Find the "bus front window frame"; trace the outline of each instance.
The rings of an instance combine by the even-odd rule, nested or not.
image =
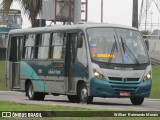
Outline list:
[[[130,58],[130,55],[128,54],[126,55],[122,49],[123,47],[122,47],[121,41],[120,41],[120,36],[118,34],[116,29],[122,29],[122,30],[126,30],[127,31],[128,30],[128,31],[136,32],[139,33],[139,37],[141,37],[139,32],[137,31],[136,30],[128,29],[127,28],[114,28],[114,27],[93,27],[93,28],[88,28],[88,29],[86,29],[87,37],[88,38],[88,43],[89,43],[89,51],[90,51],[91,58],[93,61],[96,61],[96,62],[106,63],[106,64],[122,64],[123,66],[125,63],[126,65],[134,65],[136,63],[133,61],[133,59]],[[103,43],[103,44],[101,42],[99,42],[99,38],[98,35],[95,34],[100,32],[101,29],[101,31],[106,32],[107,30],[104,29],[112,29],[113,30],[113,33],[112,33],[113,35],[112,35],[112,40],[114,40],[113,43],[115,43],[114,41],[116,41],[116,43],[118,47],[118,51],[117,52],[119,52],[118,54],[115,53],[116,50],[112,51],[112,49],[114,44],[111,45],[110,46],[111,49],[110,49],[110,52],[107,53],[99,53],[97,52],[98,51],[97,49],[99,48],[97,46],[98,46],[98,44],[95,44],[95,45],[93,44],[94,46],[96,46],[97,48],[96,49],[97,50],[95,53],[91,50],[92,49],[92,46],[91,46],[92,44],[90,43],[90,40],[91,38],[90,38],[90,34],[98,37],[98,38],[97,40],[95,39],[95,41],[97,41],[99,44],[103,45],[103,46],[106,45],[106,43]],[[143,43],[144,41],[141,39],[139,41],[141,41],[142,44],[141,44],[141,47],[144,49],[144,54],[146,57],[145,57],[146,58],[146,62],[142,62],[142,60],[140,61],[140,64],[146,64],[149,63],[149,57],[148,57],[148,54],[147,55],[146,48],[145,48],[144,43]],[[105,34],[103,33],[103,36],[101,35],[101,37],[106,36],[107,33]],[[127,61],[124,61],[124,58],[127,56]],[[89,33],[89,30],[92,30],[92,31],[90,31],[90,33]],[[101,49],[102,47],[99,46],[99,47]],[[105,31],[103,31],[103,28]],[[102,34],[101,32],[100,34]],[[113,60],[113,58],[115,59]],[[109,61],[111,59],[111,61]],[[94,33],[95,30],[95,33]],[[109,57],[112,57],[112,58]],[[116,36],[114,37],[114,36]],[[104,58],[106,58],[104,59]],[[109,59],[107,60],[107,59]],[[98,29],[99,29],[99,30]],[[138,58],[137,58],[138,59]],[[106,60],[105,59],[106,59]],[[117,60],[116,59],[117,59]],[[115,60],[115,61],[114,61]],[[137,64],[137,63],[136,64]]]

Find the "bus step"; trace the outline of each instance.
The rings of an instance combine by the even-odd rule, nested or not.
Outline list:
[[[69,94],[71,94],[75,93],[75,91],[68,91]]]
[[[13,91],[20,91],[21,90],[20,87],[14,87],[10,89]]]

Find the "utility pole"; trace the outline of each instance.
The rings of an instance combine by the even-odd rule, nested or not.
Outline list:
[[[73,24],[78,24],[76,23],[81,22],[81,0],[74,0],[74,17]]]
[[[103,23],[103,0],[101,0],[101,23]]]
[[[147,23],[148,11],[148,0],[146,0],[146,7],[145,14],[146,12],[145,23],[145,31],[147,31]]]
[[[138,0],[133,0],[133,5],[132,18],[132,27],[134,27],[138,28]]]

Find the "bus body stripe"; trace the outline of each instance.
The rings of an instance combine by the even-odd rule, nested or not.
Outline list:
[[[26,69],[27,70],[22,69],[21,71],[20,69],[20,73],[25,75],[32,80],[34,84],[35,84],[40,88],[44,90],[44,86],[46,88],[48,87],[46,86],[45,85],[38,76],[36,72],[34,71],[32,67],[29,67],[31,66],[26,63],[27,62],[21,61],[20,64],[24,66]]]

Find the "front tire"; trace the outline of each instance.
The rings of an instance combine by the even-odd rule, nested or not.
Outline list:
[[[131,101],[133,105],[141,105],[143,103],[144,99],[144,97],[134,97],[129,99],[131,100]]]
[[[92,103],[93,99],[93,97],[92,96],[88,96],[88,92],[87,87],[85,83],[82,83],[78,91],[79,99],[80,97],[80,102],[89,104]]]
[[[33,84],[30,82],[28,85],[27,89],[27,93],[29,100],[44,100],[45,94],[44,93],[34,92]]]

